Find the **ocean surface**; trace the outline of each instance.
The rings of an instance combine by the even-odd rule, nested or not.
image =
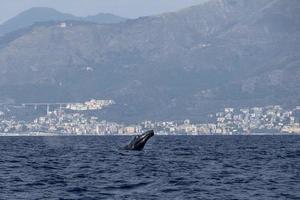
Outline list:
[[[149,140],[143,152],[119,150],[119,147],[127,144],[132,137],[110,136],[87,136],[85,137],[0,137],[0,199],[6,200],[11,199],[124,199],[132,200],[153,199],[218,199],[222,200],[227,199],[300,199],[300,136],[155,136]]]

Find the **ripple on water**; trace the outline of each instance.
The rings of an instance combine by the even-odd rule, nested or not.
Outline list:
[[[245,137],[241,136],[225,137],[211,136],[195,137],[181,136],[165,137],[156,136],[151,139],[143,152],[121,150],[117,147],[123,146],[131,139],[127,137],[65,137],[49,138],[45,137],[11,138],[0,138],[0,199],[131,199],[281,199],[300,199],[299,187],[300,183],[300,136],[272,137],[261,136]]]

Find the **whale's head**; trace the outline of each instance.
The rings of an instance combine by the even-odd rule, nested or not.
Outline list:
[[[126,146],[125,147],[126,150],[135,150],[139,151],[143,150],[144,147],[147,141],[153,136],[154,136],[154,131],[152,130],[146,132],[141,135],[137,136],[135,136],[133,140]]]

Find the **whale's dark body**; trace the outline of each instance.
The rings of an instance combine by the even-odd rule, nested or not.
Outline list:
[[[153,136],[154,136],[154,132],[155,131],[152,130],[148,131],[142,134],[143,135],[135,136],[134,138],[129,144],[124,147],[125,150],[134,150],[139,151],[143,150],[144,147],[147,141]]]

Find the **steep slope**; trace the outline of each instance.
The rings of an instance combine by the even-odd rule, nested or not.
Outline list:
[[[300,81],[299,63],[300,59],[299,0],[213,0],[205,4],[162,15],[141,18],[114,25],[80,24],[67,23],[67,27],[40,24],[12,40],[7,41],[0,51],[0,91],[2,99],[13,99],[20,102],[29,101],[53,101],[84,100],[88,98],[114,98],[118,103],[116,107],[104,113],[106,118],[134,120],[148,118],[166,118],[170,119],[191,118],[198,118],[223,106],[258,105],[276,103],[290,105],[297,103],[300,96],[298,89]]]

